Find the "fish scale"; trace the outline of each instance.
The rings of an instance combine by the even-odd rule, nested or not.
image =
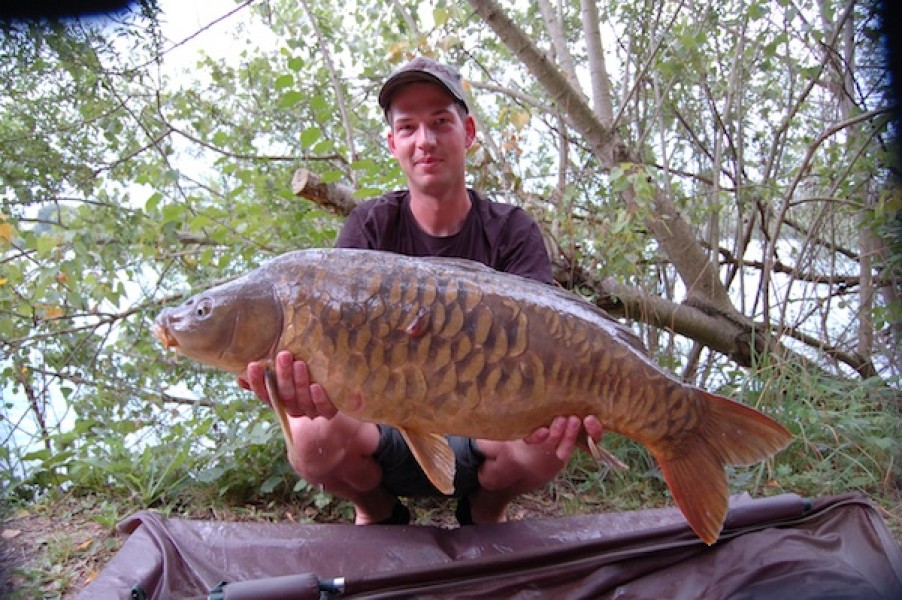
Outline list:
[[[728,488],[724,468],[726,464],[746,465],[764,460],[791,442],[791,436],[778,422],[742,404],[680,382],[649,359],[636,335],[604,312],[567,291],[458,259],[416,258],[366,250],[299,250],[276,258],[239,279],[194,296],[180,306],[165,309],[156,320],[155,331],[163,343],[196,360],[242,375],[251,360],[270,364],[281,349],[306,362],[312,379],[322,386],[338,409],[360,419],[398,427],[429,479],[445,494],[453,493],[453,456],[443,436],[449,434],[496,440],[520,440],[558,416],[597,416],[607,431],[623,434],[646,445],[657,461],[675,500],[692,528],[706,544],[716,541],[726,513]],[[270,383],[269,390],[289,448],[293,447],[286,411]],[[588,445],[601,458],[604,451]]]

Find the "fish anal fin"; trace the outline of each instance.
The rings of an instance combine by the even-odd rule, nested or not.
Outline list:
[[[765,460],[788,445],[792,440],[791,433],[774,420],[748,406],[695,388],[693,392],[702,406],[701,419],[697,426],[675,439],[650,446],[650,450],[657,460],[675,501],[693,530],[707,544],[713,544],[717,540],[727,513],[729,488],[725,470],[725,465],[749,465]]]
[[[432,484],[443,494],[450,495],[454,492],[455,459],[453,451],[443,435],[435,433],[425,433],[398,428],[410,448],[415,458]]]

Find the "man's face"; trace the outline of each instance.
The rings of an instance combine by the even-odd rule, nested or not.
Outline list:
[[[462,116],[453,98],[437,85],[429,83],[412,83],[401,88],[392,96],[390,108],[391,129],[388,135],[388,145],[392,154],[398,161],[408,180],[409,187],[413,190],[438,196],[463,182],[465,175],[466,151],[475,138],[475,123],[471,115]]]

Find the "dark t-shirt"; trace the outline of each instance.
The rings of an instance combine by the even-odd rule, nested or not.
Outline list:
[[[423,231],[416,222],[409,205],[410,199],[407,189],[389,193],[362,203],[351,212],[338,237],[335,247],[382,250],[413,256],[439,256],[463,258],[477,261],[497,270],[531,278],[549,284],[553,282],[551,266],[538,225],[526,212],[515,206],[489,201],[473,190],[468,190],[472,205],[461,230],[456,234],[445,237],[432,236]]]

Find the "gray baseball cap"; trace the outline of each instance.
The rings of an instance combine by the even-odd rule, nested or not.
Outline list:
[[[469,113],[469,109],[464,95],[461,75],[455,68],[435,61],[425,57],[416,57],[393,72],[383,85],[379,93],[378,99],[383,111],[387,112],[393,95],[401,87],[411,83],[424,82],[437,84],[441,86]]]

